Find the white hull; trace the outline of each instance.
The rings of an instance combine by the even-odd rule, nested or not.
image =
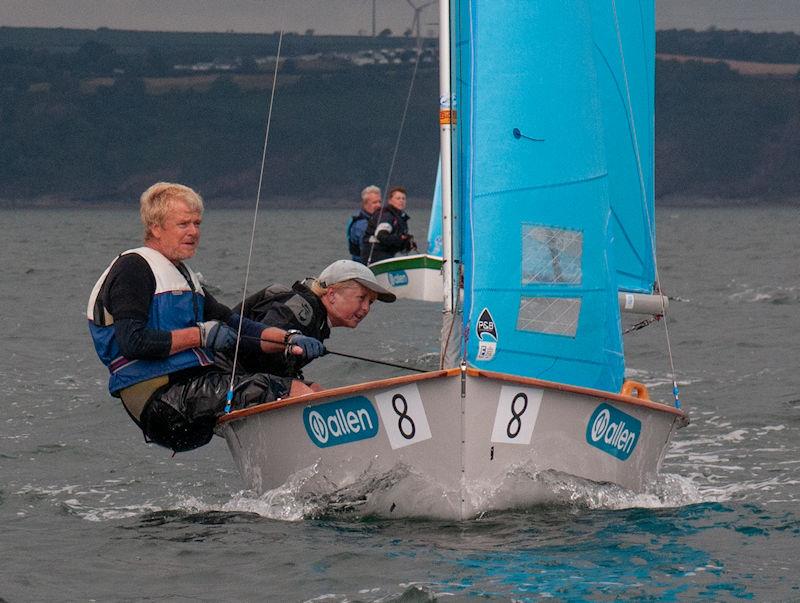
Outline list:
[[[472,370],[449,370],[368,383],[236,411],[222,418],[218,426],[248,487],[260,493],[299,483],[304,495],[345,495],[368,482],[382,485],[367,495],[363,510],[386,517],[419,516],[464,520],[484,512],[530,506],[553,498],[534,480],[508,479],[516,474],[535,476],[545,472],[557,472],[601,483],[613,483],[633,491],[642,491],[657,475],[673,431],[687,422],[685,415],[672,407],[627,396]]]
[[[442,303],[442,258],[425,254],[416,254],[386,259],[369,265],[376,277],[377,282],[400,298]]]

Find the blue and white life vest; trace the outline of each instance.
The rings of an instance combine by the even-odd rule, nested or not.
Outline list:
[[[162,359],[129,359],[122,356],[114,336],[113,318],[98,297],[115,259],[102,274],[93,288],[87,307],[87,318],[97,354],[110,371],[109,390],[113,394],[124,388],[149,379],[192,367],[210,365],[213,361],[202,348],[191,348]],[[194,289],[173,263],[157,251],[147,246],[125,251],[122,255],[133,253],[140,255],[148,262],[156,281],[156,290],[150,307],[147,326],[153,329],[168,331],[192,326],[203,318],[204,295],[198,276],[186,266]]]

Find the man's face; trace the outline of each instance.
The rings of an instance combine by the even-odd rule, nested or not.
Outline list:
[[[391,196],[388,203],[397,209],[403,211],[406,207],[406,194],[399,191],[395,191]]]
[[[354,282],[349,286],[329,289],[325,296],[325,304],[332,327],[344,326],[350,328],[355,328],[368,314],[372,304],[377,297],[376,293],[368,289],[359,283]]]
[[[163,254],[166,258],[175,263],[191,258],[195,254],[200,238],[200,227],[202,219],[200,213],[191,209],[184,200],[172,200],[162,224],[151,227],[151,237],[148,241],[148,245]]]
[[[367,194],[362,203],[362,207],[367,214],[372,214],[380,207],[381,203],[381,197],[379,193],[375,192],[372,192]]]

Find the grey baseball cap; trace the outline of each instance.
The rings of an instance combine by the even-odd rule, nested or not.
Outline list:
[[[350,260],[342,259],[334,262],[325,268],[319,276],[318,280],[321,285],[326,287],[349,280],[354,280],[368,289],[377,293],[377,299],[381,301],[390,303],[396,301],[396,295],[383,288],[377,281],[372,271],[366,266],[360,263]]]

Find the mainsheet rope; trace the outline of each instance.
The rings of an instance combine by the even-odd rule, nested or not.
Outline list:
[[[266,155],[269,137],[274,98],[276,89],[278,68],[279,67],[284,30],[281,29],[278,42],[272,86],[268,108],[261,162],[249,248],[248,256],[242,293],[242,313],[244,313],[246,297],[253,252],[259,206],[265,169]],[[234,383],[242,333],[243,317],[240,317],[230,381],[224,412],[230,412],[233,398]]]
[[[409,365],[389,362],[341,352],[337,352],[326,347],[323,355],[335,355],[343,357],[401,369],[422,373],[429,372],[429,370]],[[283,341],[265,339],[258,337],[243,335],[243,339],[258,341],[264,341],[283,344]]]

